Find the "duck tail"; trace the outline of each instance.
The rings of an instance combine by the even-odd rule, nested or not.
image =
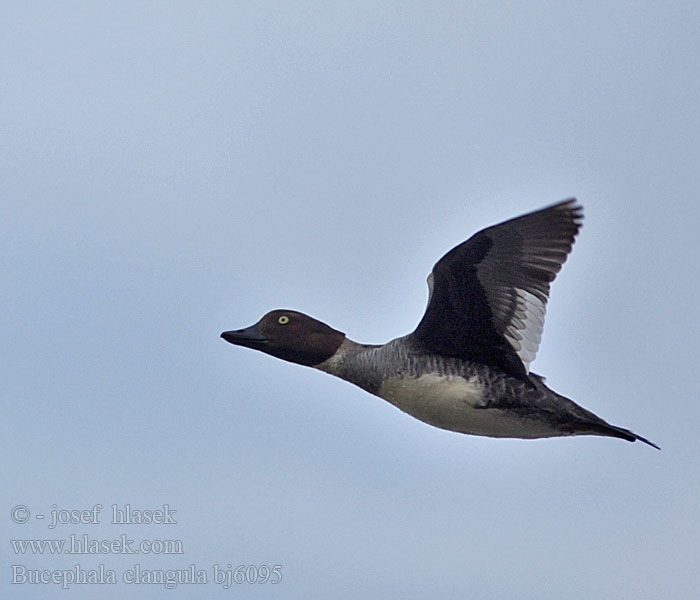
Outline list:
[[[591,423],[584,426],[591,434],[619,438],[627,441],[634,442],[638,440],[658,450],[661,450],[659,446],[647,439],[627,429],[607,424]]]

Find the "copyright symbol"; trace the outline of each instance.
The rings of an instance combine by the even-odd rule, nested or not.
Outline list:
[[[13,507],[11,511],[11,519],[16,523],[21,524],[25,523],[29,520],[31,515],[30,511],[27,506],[22,505],[18,505]]]

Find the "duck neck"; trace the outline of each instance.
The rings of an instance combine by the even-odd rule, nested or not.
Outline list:
[[[334,355],[325,361],[313,367],[343,379],[352,383],[375,395],[382,383],[382,377],[379,355],[383,346],[377,345],[360,344],[346,337]]]

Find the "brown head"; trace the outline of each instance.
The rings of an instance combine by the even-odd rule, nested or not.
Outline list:
[[[345,334],[333,329],[324,323],[297,311],[278,309],[268,313],[257,323],[244,329],[222,332],[221,337],[230,343],[258,350],[287,361],[307,366],[315,366],[333,356],[345,338]]]

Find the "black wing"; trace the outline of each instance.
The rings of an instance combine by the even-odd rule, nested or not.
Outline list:
[[[428,351],[491,365],[514,375],[526,375],[539,347],[550,286],[570,252],[583,218],[582,207],[571,199],[482,230],[450,251],[437,262],[428,278],[430,295],[425,314],[410,338]]]

